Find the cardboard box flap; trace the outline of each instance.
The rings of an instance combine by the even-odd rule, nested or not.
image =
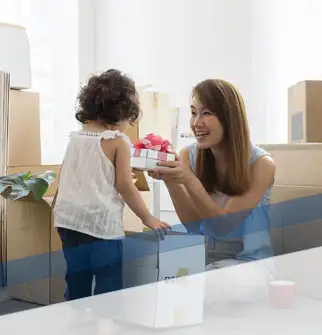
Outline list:
[[[143,171],[134,170],[133,172],[134,176],[134,184],[140,192],[141,191],[150,191],[149,184],[148,186],[147,180]]]
[[[54,198],[54,196],[49,196],[51,197],[44,197],[42,198],[51,208]]]

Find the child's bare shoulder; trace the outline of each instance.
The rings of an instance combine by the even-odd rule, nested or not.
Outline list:
[[[102,139],[102,147],[104,151],[107,150],[109,151],[114,149],[115,150],[119,150],[117,149],[124,150],[130,150],[130,147],[128,142],[121,136],[111,139]]]

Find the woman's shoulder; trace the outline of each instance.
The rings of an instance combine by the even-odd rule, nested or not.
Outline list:
[[[273,160],[271,154],[262,148],[256,145],[252,144],[251,157],[251,164],[252,164],[260,158],[265,157],[267,157],[268,162]]]
[[[274,178],[274,177],[276,170],[276,166],[273,157],[265,150],[253,144],[251,161],[252,169],[252,173],[255,178],[266,184],[267,182],[270,183]]]
[[[191,155],[195,155],[197,151],[197,142],[194,142],[186,146],[181,150],[184,151],[190,154]]]
[[[197,153],[197,142],[195,142],[188,145],[181,149],[180,153],[180,157],[184,157],[189,163],[191,169],[194,170],[195,166],[196,157]]]

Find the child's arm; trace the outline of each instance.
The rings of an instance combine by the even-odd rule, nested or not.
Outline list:
[[[124,200],[132,211],[141,219],[144,225],[153,229],[169,228],[169,225],[165,223],[160,221],[152,216],[144,202],[139,192],[133,183],[130,164],[130,155],[131,157],[130,149],[128,145],[125,141],[120,139],[116,152],[115,166],[116,172],[116,187],[118,191],[122,196]]]

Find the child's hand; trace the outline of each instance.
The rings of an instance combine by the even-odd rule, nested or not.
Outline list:
[[[164,239],[164,235],[168,233],[166,232],[169,230],[171,230],[171,226],[168,224],[164,222],[163,222],[156,218],[152,216],[150,217],[144,221],[143,220],[143,224],[147,227],[150,228],[156,232],[159,237],[163,240]]]

